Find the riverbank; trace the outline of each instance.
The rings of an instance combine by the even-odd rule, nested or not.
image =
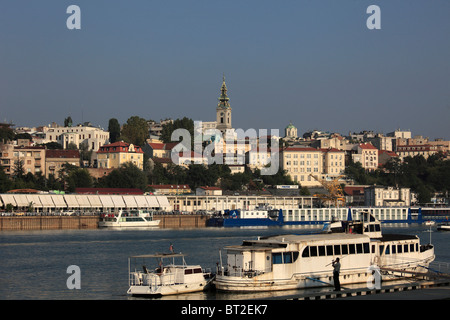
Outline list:
[[[99,216],[82,216],[8,216],[0,217],[0,231],[40,230],[76,229],[98,229]],[[160,220],[159,228],[201,228],[206,227],[206,223],[207,217],[203,215],[155,215],[154,220]]]

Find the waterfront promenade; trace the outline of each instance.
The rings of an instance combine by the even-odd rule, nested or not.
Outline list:
[[[35,216],[4,216],[0,217],[0,231],[42,230],[73,229],[98,229],[99,215],[93,215],[66,216],[52,215],[37,215]],[[201,228],[206,227],[206,221],[207,217],[204,215],[177,215],[170,214],[166,215],[155,215],[154,220],[160,220],[159,228]]]

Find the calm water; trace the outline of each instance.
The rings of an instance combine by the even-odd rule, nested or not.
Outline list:
[[[241,244],[243,239],[254,239],[258,236],[294,233],[308,233],[321,230],[303,226],[294,228],[238,229],[232,228],[128,230],[86,230],[7,232],[0,232],[0,299],[23,299],[27,300],[44,299],[87,299],[118,300],[131,299],[126,294],[128,287],[128,256],[161,252],[168,252],[170,243],[174,246],[175,251],[187,254],[186,260],[187,264],[199,264],[214,271],[219,258],[219,250],[225,246]],[[431,234],[437,261],[450,262],[450,232],[438,232],[434,229]],[[384,226],[384,233],[418,234],[422,243],[427,243],[430,237],[429,226],[395,226]],[[78,265],[81,271],[81,289],[67,289],[66,282],[69,276],[66,268],[71,265]],[[178,297],[184,299],[228,299],[237,298],[237,295],[197,293]]]

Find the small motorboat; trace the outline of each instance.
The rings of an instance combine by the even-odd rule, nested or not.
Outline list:
[[[171,295],[203,291],[209,287],[214,277],[211,273],[202,269],[200,265],[187,265],[184,259],[185,255],[181,253],[159,253],[153,254],[133,256],[129,258],[129,288],[127,293],[134,296],[139,295],[149,296],[158,295]],[[156,267],[153,269],[148,269],[146,264],[149,259],[156,259]],[[179,261],[178,265],[175,261]]]

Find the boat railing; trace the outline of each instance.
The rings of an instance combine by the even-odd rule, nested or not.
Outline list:
[[[228,276],[243,277],[252,278],[258,276],[267,272],[271,270],[245,270],[242,268],[237,267],[229,268],[222,268],[218,266],[217,269],[216,273],[217,275]]]

